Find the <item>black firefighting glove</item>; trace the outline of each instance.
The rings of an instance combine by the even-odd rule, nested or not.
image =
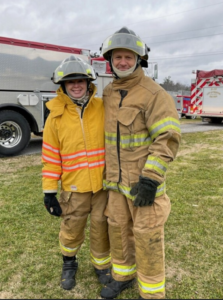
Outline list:
[[[139,182],[131,189],[130,193],[132,196],[136,196],[135,200],[134,201],[134,206],[141,206],[139,207],[146,206],[151,206],[154,202],[157,189],[157,188],[160,184],[156,181],[146,177],[140,176],[139,177]]]
[[[47,210],[50,214],[59,217],[62,213],[62,211],[58,201],[56,197],[56,193],[45,193],[44,199],[44,203]]]

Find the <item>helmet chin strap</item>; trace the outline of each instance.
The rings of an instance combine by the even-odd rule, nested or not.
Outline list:
[[[72,96],[71,95],[67,90],[66,92],[67,94],[72,101],[77,104],[82,106],[87,102],[89,98],[89,94],[88,89],[85,94],[81,97],[80,98],[76,98]]]

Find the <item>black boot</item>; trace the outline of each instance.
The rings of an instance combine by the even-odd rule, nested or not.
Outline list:
[[[118,281],[114,280],[110,283],[105,286],[101,291],[101,297],[104,298],[109,299],[113,299],[117,297],[122,291],[128,288],[132,287],[135,281],[135,279],[131,279],[133,280],[125,281]]]
[[[72,257],[63,256],[63,263],[61,279],[61,285],[63,289],[67,290],[71,290],[75,285],[76,284],[75,279],[75,275],[77,271],[78,267],[78,263],[76,260],[76,256]]]
[[[100,270],[96,268],[95,267],[95,272],[98,277],[98,279],[100,283],[105,285],[106,284],[111,282],[112,280],[111,270],[109,268],[101,270]]]

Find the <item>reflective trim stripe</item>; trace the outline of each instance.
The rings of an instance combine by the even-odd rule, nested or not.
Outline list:
[[[62,168],[64,172],[71,172],[75,170],[78,170],[86,168],[93,168],[100,167],[105,165],[105,160],[98,160],[100,161],[95,161],[88,163],[89,162],[84,162],[73,165],[67,166],[69,165],[62,165]]]
[[[120,184],[111,182],[104,180],[103,181],[103,189],[106,190],[112,190],[118,192],[122,194],[128,198],[132,200],[135,200],[136,196],[132,196],[130,193],[131,187],[127,187]],[[166,184],[164,181],[162,184],[158,186],[155,197],[158,197],[166,193]]]
[[[159,292],[163,292],[165,289],[165,278],[162,282],[155,284],[150,284],[142,282],[138,277],[138,283],[139,287],[143,293],[154,294]]]
[[[105,154],[105,148],[101,148],[103,149],[98,149],[90,151],[87,151],[87,156],[90,157],[90,156],[103,155]]]
[[[42,157],[42,159],[47,162],[58,165],[61,165],[61,160],[54,158],[44,154],[43,152]]]
[[[166,193],[166,184],[164,181],[162,184],[158,186],[156,193],[156,196],[154,197],[158,197]]]
[[[119,274],[125,276],[131,275],[135,273],[136,273],[136,264],[135,264],[131,266],[122,266],[115,264],[112,265],[112,266],[114,273]]]
[[[94,149],[86,152],[84,149],[84,151],[80,151],[75,153],[63,155],[61,155],[63,161],[68,161],[74,159],[78,159],[82,157],[89,156],[87,157],[96,156],[104,155],[105,151],[105,149],[103,148],[99,149]]]
[[[135,147],[137,147],[147,145],[149,146],[151,143],[151,138],[147,135],[149,134],[141,134],[139,135],[129,135],[123,136],[123,134],[120,138],[120,144],[122,148]]]
[[[120,140],[120,144],[121,148],[137,147],[147,145],[149,146],[151,143],[152,142],[150,138],[148,133],[144,134],[139,134],[133,135],[135,134],[129,135],[121,135]],[[108,144],[112,145],[116,145],[117,141],[117,137],[116,133],[111,133],[105,132],[105,143]]]
[[[149,128],[149,132],[152,139],[153,140],[158,136],[163,133],[168,131],[169,130],[174,130],[180,133],[181,132],[180,127],[180,123],[177,119],[169,117],[166,118],[154,124]]]
[[[105,180],[103,180],[103,186],[105,189],[109,188],[110,190],[119,191],[118,188],[118,184],[117,183],[109,182]]]
[[[110,262],[111,261],[111,257],[110,255],[106,257],[100,259],[93,256],[91,252],[91,262],[95,264],[100,266],[103,265],[104,265]]]
[[[42,147],[47,150],[52,152],[55,153],[59,154],[60,150],[59,152],[59,148],[56,148],[50,145],[45,142],[44,141]]]
[[[160,175],[164,175],[167,170],[168,164],[169,163],[167,163],[158,157],[153,156],[149,156],[146,162],[145,167],[147,169],[154,170],[160,174]]]
[[[80,248],[80,245],[74,248],[65,247],[64,244],[63,246],[61,242],[59,242],[61,249],[65,251],[65,252],[72,253],[70,252],[75,252],[79,249],[77,248]]]
[[[71,160],[74,159],[84,157],[87,155],[86,151],[81,151],[73,154],[65,155],[61,155],[63,161]]]
[[[117,145],[116,144],[117,140],[117,136],[116,133],[113,133],[105,132],[105,144]]]
[[[65,166],[63,165],[62,167],[64,171],[69,172],[74,170],[81,169],[88,167],[88,162],[82,162],[84,163],[75,164],[77,165]]]
[[[89,168],[101,167],[101,166],[105,165],[105,160],[100,160],[102,161],[97,161],[89,163]]]
[[[61,174],[59,173],[54,172],[45,170],[42,172],[42,176],[45,177],[59,180],[61,176]]]
[[[118,192],[122,194],[128,198],[132,200],[136,199],[135,198],[135,196],[130,195],[130,191],[131,189],[130,187],[126,187],[122,185],[116,183],[105,181],[107,180],[103,180],[103,189],[106,190],[112,190]]]

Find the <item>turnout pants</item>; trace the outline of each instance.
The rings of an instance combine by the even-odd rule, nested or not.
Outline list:
[[[71,257],[76,255],[85,239],[85,230],[89,214],[90,216],[90,249],[91,261],[95,268],[100,269],[105,269],[109,267],[111,263],[109,238],[108,235],[108,227],[107,218],[104,213],[107,203],[107,192],[102,190],[101,190],[94,194],[91,192],[84,193],[68,192],[62,191],[60,197],[59,201],[62,211],[62,220],[59,235],[59,241],[62,255]]]
[[[137,276],[139,292],[142,297],[148,299],[160,299],[165,298],[165,265],[164,242],[164,225],[169,215],[171,207],[170,200],[166,194],[156,198],[155,202],[152,206],[138,207],[134,207],[133,201],[127,198],[123,195],[117,192],[109,191],[109,198],[107,207],[105,213],[108,217],[112,264],[112,275],[115,280],[120,281],[130,280]]]

